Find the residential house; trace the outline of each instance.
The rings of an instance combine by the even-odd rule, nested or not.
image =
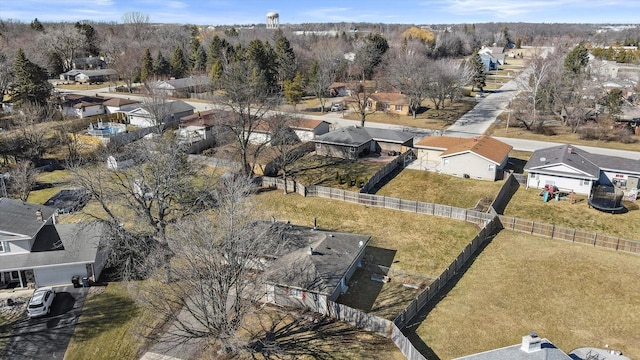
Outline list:
[[[344,127],[319,136],[312,140],[315,144],[316,155],[338,157],[348,159],[356,159],[361,156],[370,153],[397,152],[402,153],[413,147],[413,134],[409,132],[375,128],[355,127]]]
[[[484,54],[489,55],[494,58],[498,65],[506,65],[504,47],[484,47],[478,51],[478,54]]]
[[[481,60],[484,65],[484,70],[487,72],[495,70],[498,70],[498,59],[493,56],[493,55],[484,53],[486,54],[477,54],[479,55]]]
[[[121,113],[125,113],[135,109],[140,106],[140,100],[134,100],[127,98],[114,97],[104,101],[103,105],[107,114]]]
[[[371,94],[367,100],[367,108],[379,112],[391,113],[405,115],[410,115],[410,98],[404,94],[398,93],[388,93],[380,92],[378,93]]]
[[[265,270],[266,287],[265,292],[265,302],[286,306],[291,306],[307,308],[317,312],[326,312],[327,300],[335,301],[339,296],[347,291],[350,279],[360,265],[371,236],[337,232],[284,224],[272,224],[272,226],[285,227],[279,238],[287,244],[281,243],[282,250],[272,262],[268,264]]]
[[[483,136],[472,138],[465,138],[441,136],[430,136],[422,139],[414,145],[417,153],[417,160],[421,167],[428,171],[432,171],[460,177],[494,181],[502,178],[512,146],[488,136]]]
[[[16,288],[37,287],[70,284],[73,276],[98,278],[104,266],[106,258],[104,253],[98,249],[101,235],[101,226],[97,224],[76,223],[70,224],[56,224],[56,208],[0,197],[0,258],[0,288]]]
[[[73,81],[79,83],[90,83],[103,82],[114,81],[118,79],[118,74],[116,70],[110,69],[99,69],[97,70],[71,70],[67,72],[60,74],[60,79],[67,81]]]
[[[66,115],[79,118],[83,118],[92,116],[105,114],[105,108],[103,104],[106,99],[96,94],[96,96],[89,96],[77,94],[66,94],[62,96],[61,107],[61,111]]]
[[[73,69],[78,70],[90,70],[103,69],[106,67],[106,63],[102,57],[96,57],[91,56],[87,57],[81,57],[72,59],[71,64]]]
[[[527,183],[527,188],[543,189],[545,185],[552,185],[566,191],[572,191],[578,194],[590,196],[593,188],[597,184],[613,186],[621,190],[627,195],[638,192],[640,185],[640,160],[636,160],[619,157],[593,154],[569,144],[563,144],[535,151],[523,169],[528,172]]]
[[[311,141],[316,137],[323,134],[328,133],[330,128],[330,123],[326,121],[301,118],[294,120],[290,125],[290,127],[294,132],[300,141],[305,142]]]
[[[168,101],[155,104],[144,104],[137,108],[128,112],[127,115],[130,124],[143,128],[159,125],[159,124],[175,122],[184,117],[193,114],[194,107],[183,101]]]
[[[177,137],[178,143],[192,145],[199,142],[208,141],[213,145],[214,133],[214,127],[219,123],[216,119],[216,114],[222,111],[218,110],[206,110],[204,111],[199,111],[190,115],[180,118],[180,125],[178,126]]]
[[[574,359],[558,348],[546,338],[541,338],[534,334],[523,336],[522,340],[522,344],[518,344],[501,348],[491,350],[458,358],[453,360],[569,360]]]
[[[211,80],[206,76],[193,76],[191,77],[166,80],[162,80],[151,83],[150,87],[161,92],[167,96],[186,98],[189,98],[191,93],[202,93],[208,91],[211,86]]]
[[[339,97],[350,96],[350,94],[347,88],[347,84],[343,82],[333,82],[329,87],[329,95],[332,97]]]

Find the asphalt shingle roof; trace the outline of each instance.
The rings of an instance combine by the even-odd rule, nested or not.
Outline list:
[[[58,209],[37,204],[27,203],[17,200],[6,198],[0,198],[0,240],[4,237],[2,233],[19,234],[33,239],[44,225],[44,221],[50,218]],[[37,209],[42,212],[42,220],[37,220],[36,213]],[[7,235],[6,240],[11,236]]]
[[[444,150],[441,156],[444,157],[451,156],[465,152],[471,152],[490,160],[499,165],[514,147],[488,136],[482,136],[475,138],[467,138],[440,136],[432,136],[424,138],[414,145],[418,148],[430,148]]]
[[[315,142],[339,145],[359,146],[373,140],[380,142],[385,142],[398,143],[402,144],[414,138],[413,133],[387,129],[356,127],[343,127],[325,134],[320,135],[313,140]]]
[[[527,352],[521,350],[521,345],[515,345],[466,356],[454,359],[457,360],[571,360],[572,358],[554,345],[547,339],[542,339],[542,347],[539,351]]]

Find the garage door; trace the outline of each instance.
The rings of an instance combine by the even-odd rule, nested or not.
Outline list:
[[[78,265],[68,265],[37,269],[34,269],[35,280],[37,287],[60,285],[66,285],[71,284],[71,278],[75,275],[82,277],[87,277],[86,264],[80,264]]]

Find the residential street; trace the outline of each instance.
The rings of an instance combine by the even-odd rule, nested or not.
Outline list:
[[[77,320],[80,315],[86,294],[86,289],[69,286],[55,288],[56,296],[53,302],[51,313],[43,317],[30,319],[24,314],[18,321],[12,334],[2,334],[1,337],[8,337],[9,341],[1,359],[21,360],[44,359],[62,359],[75,328]]]

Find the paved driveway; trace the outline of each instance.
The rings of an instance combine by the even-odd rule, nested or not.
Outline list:
[[[53,303],[51,313],[43,317],[30,319],[24,314],[17,322],[13,328],[12,334],[7,335],[3,334],[2,337],[9,336],[9,342],[0,359],[24,360],[31,359],[62,359],[72,335],[86,295],[86,289],[79,288],[75,290],[72,286],[56,288],[56,296]]]

